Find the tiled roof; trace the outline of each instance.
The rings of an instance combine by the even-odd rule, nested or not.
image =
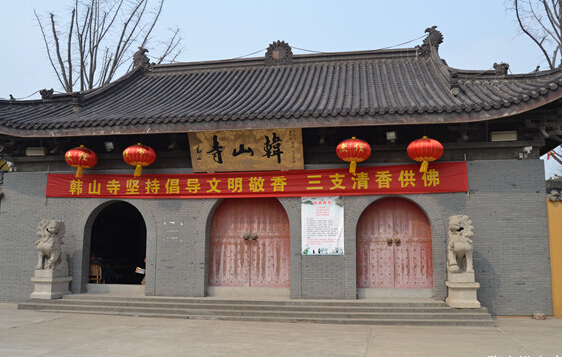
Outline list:
[[[21,136],[54,136],[181,132],[211,130],[292,127],[313,127],[414,124],[482,121],[514,115],[536,108],[562,97],[562,71],[557,70],[518,75],[497,74],[493,71],[464,71],[448,67],[433,48],[430,55],[420,55],[419,49],[405,49],[294,56],[289,64],[270,65],[262,58],[162,65],[154,65],[150,71],[140,67],[105,87],[82,93],[55,95],[50,100],[0,101],[0,133]]]

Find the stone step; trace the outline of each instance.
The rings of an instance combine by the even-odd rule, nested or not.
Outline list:
[[[394,299],[366,300],[314,300],[310,299],[298,300],[291,300],[287,299],[281,300],[272,300],[274,299],[262,300],[226,299],[209,297],[203,298],[167,297],[146,297],[110,295],[102,294],[73,294],[69,295],[65,295],[62,300],[66,301],[70,300],[105,301],[149,302],[159,302],[170,303],[175,302],[180,303],[213,304],[223,305],[224,304],[247,305],[270,305],[274,304],[280,306],[335,306],[339,307],[343,306],[356,307],[447,307],[445,303],[446,302],[426,299],[418,300]]]
[[[378,319],[374,320],[368,319],[350,319],[320,318],[299,317],[297,318],[285,318],[262,316],[219,316],[154,313],[134,312],[136,313],[118,313],[106,311],[89,311],[75,310],[71,311],[65,310],[36,310],[41,311],[63,313],[77,313],[99,315],[111,315],[139,317],[167,318],[201,320],[257,322],[303,323],[320,324],[364,325],[392,325],[415,326],[448,326],[471,327],[495,327],[495,322],[491,319],[486,320],[472,319],[468,319],[460,321],[456,319],[445,319],[433,320],[425,319],[421,320],[417,319],[412,319],[408,320],[402,319]]]
[[[401,301],[393,303],[389,301],[366,301],[284,300],[280,301],[262,300],[229,300],[206,298],[121,297],[87,294],[75,294],[56,300],[30,299],[19,304],[18,308],[42,311],[99,314],[109,314],[113,315],[215,320],[291,322],[380,325],[468,326],[494,326],[494,322],[486,309],[453,309],[446,307],[442,301]]]
[[[453,318],[463,320],[466,319],[485,319],[490,318],[488,314],[481,312],[453,313],[446,311],[439,313],[432,312],[424,313],[408,311],[394,312],[353,312],[331,311],[314,311],[302,312],[304,311],[255,310],[249,306],[245,309],[197,309],[154,306],[122,305],[115,304],[99,305],[93,305],[54,303],[42,303],[38,301],[34,303],[36,308],[43,310],[61,310],[72,311],[76,310],[87,311],[95,311],[102,310],[117,313],[121,313],[132,314],[136,313],[184,315],[191,316],[196,315],[219,316],[261,316],[295,318],[327,318],[350,319],[439,319]],[[21,309],[26,308],[22,303]]]
[[[325,313],[335,312],[342,313],[379,313],[383,312],[390,313],[426,313],[441,314],[446,313],[459,315],[466,314],[467,310],[455,309],[451,309],[441,304],[430,306],[425,305],[419,306],[412,304],[409,306],[396,306],[392,305],[381,306],[369,304],[355,304],[355,306],[347,304],[338,305],[334,304],[327,306],[321,306],[311,303],[305,305],[299,304],[278,304],[274,302],[266,302],[260,301],[261,304],[238,304],[234,301],[226,301],[223,303],[208,303],[204,300],[198,301],[164,301],[160,300],[156,301],[146,300],[131,301],[127,299],[65,299],[51,301],[47,304],[54,305],[64,304],[65,306],[74,305],[105,306],[147,308],[153,307],[158,308],[180,309],[203,310],[242,310],[247,309],[253,311],[269,312],[278,311],[308,312]],[[41,304],[43,300],[28,300],[33,301],[37,304]]]

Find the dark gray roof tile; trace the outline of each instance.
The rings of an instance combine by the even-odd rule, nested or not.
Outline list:
[[[493,71],[464,71],[447,67],[434,51],[429,57],[417,56],[414,49],[294,56],[291,65],[267,66],[260,59],[157,65],[149,72],[139,69],[104,87],[83,93],[84,101],[76,111],[73,105],[73,95],[55,95],[51,101],[0,102],[0,133],[24,136],[44,136],[51,130],[65,128],[64,135],[96,135],[111,127],[114,132],[141,133],[149,124],[152,132],[166,131],[217,130],[233,122],[236,128],[289,126],[300,127],[355,125],[383,125],[458,121],[460,112],[464,122],[483,120],[504,116],[507,109],[510,114],[528,110],[561,97],[562,72],[557,70],[521,75],[508,75],[497,78]],[[449,78],[452,71],[458,73],[458,95],[453,95]]]

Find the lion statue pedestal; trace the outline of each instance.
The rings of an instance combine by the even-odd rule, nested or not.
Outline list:
[[[472,222],[467,215],[458,215],[449,217],[449,229],[447,247],[447,277],[446,285],[448,288],[448,296],[446,300],[447,305],[454,308],[481,308],[480,302],[477,299],[477,290],[481,285],[475,281],[472,256],[473,250],[472,244],[473,230]]]
[[[57,299],[66,294],[70,294],[69,288],[69,284],[72,279],[69,275],[67,261],[62,251],[63,240],[65,229],[64,222],[60,221],[43,219],[39,224],[37,228],[37,235],[39,238],[36,243],[38,254],[38,263],[35,268],[35,272],[31,280],[34,284],[34,291],[30,296],[31,298],[46,299]]]

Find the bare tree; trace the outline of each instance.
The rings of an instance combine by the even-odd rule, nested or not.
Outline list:
[[[540,48],[551,70],[561,64],[556,61],[562,58],[562,0],[509,0],[510,9],[514,11],[521,31],[526,35]]]
[[[69,16],[70,20],[61,31],[60,20],[51,12],[48,19],[42,18],[35,11],[35,15],[42,33],[49,60],[59,81],[66,92],[74,92],[78,86],[80,91],[91,89],[109,83],[127,61],[132,65],[133,54],[137,47],[146,48],[162,11],[164,0],[160,0],[154,8],[149,7],[150,0],[75,0]],[[173,62],[182,51],[180,30],[176,27],[167,41],[159,43],[154,47],[163,47],[162,54],[158,56],[157,64],[166,61]]]
[[[558,153],[554,150],[553,150],[547,153],[547,160],[551,158],[551,157],[557,162],[562,165],[562,157],[560,153]]]
[[[514,11],[520,30],[534,42],[543,54],[549,66],[549,69],[554,69],[562,65],[562,0],[505,0],[508,5],[508,9]],[[562,146],[560,144],[558,147],[547,153],[547,159],[553,158],[557,162],[562,165],[562,155],[554,150]],[[552,139],[562,142],[558,136],[553,134]]]

